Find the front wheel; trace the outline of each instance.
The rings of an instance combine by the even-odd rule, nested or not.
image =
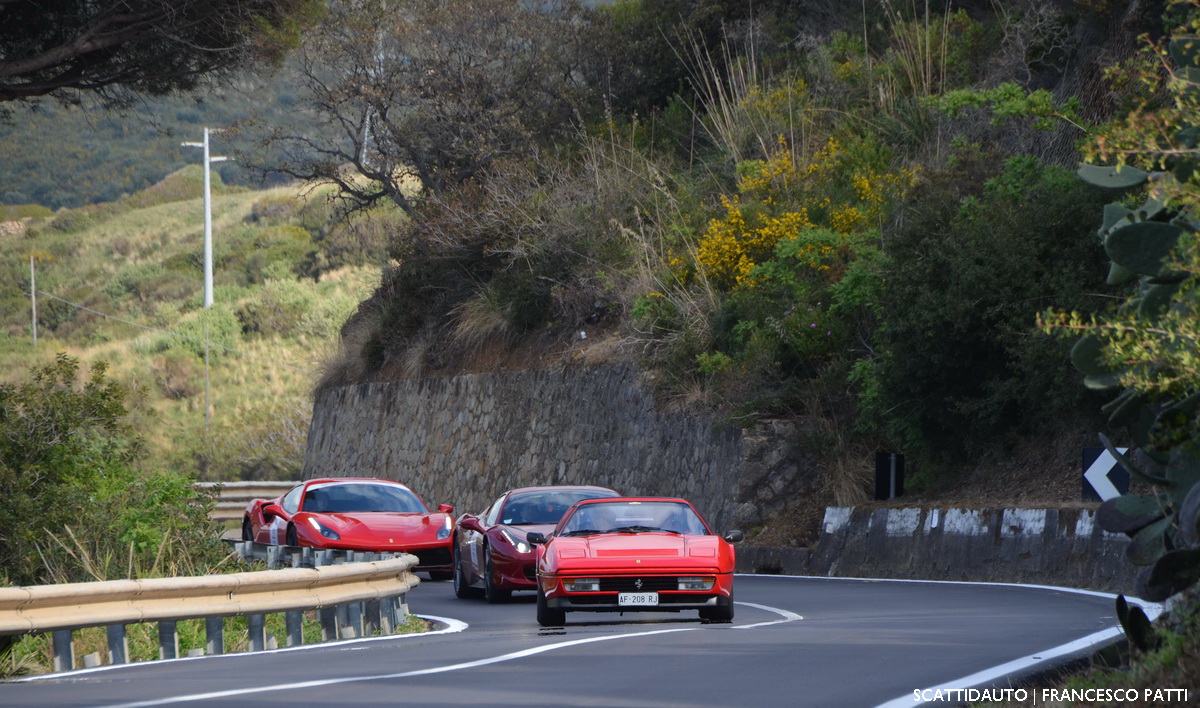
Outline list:
[[[300,545],[297,532],[294,524],[289,524],[287,528],[286,537],[286,545],[292,547],[297,547]]]
[[[472,587],[468,584],[462,567],[462,559],[458,549],[457,540],[452,547],[453,551],[453,586],[456,597],[463,599],[479,597],[483,593],[480,589]]]
[[[714,607],[699,609],[699,615],[702,620],[714,623],[727,623],[732,622],[734,615],[733,599],[731,594],[726,604],[719,604]]]
[[[241,532],[242,536],[242,541],[254,541],[252,526],[251,522],[249,518],[244,518],[242,524],[242,528]]]
[[[485,600],[490,604],[494,604],[506,601],[511,598],[511,590],[503,589],[496,586],[493,579],[493,568],[491,558],[490,549],[485,546],[484,549],[485,565],[486,569],[485,574],[485,587],[484,592]]]
[[[539,587],[537,591],[537,620],[540,625],[544,627],[552,626],[559,627],[565,625],[565,618],[566,612],[561,609],[549,607],[543,590]]]

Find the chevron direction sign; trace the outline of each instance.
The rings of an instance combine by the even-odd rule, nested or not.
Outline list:
[[[1105,501],[1129,492],[1129,474],[1111,454],[1103,447],[1083,447],[1082,464],[1083,473],[1082,484],[1082,496],[1085,501]],[[1116,448],[1123,455],[1129,448]]]

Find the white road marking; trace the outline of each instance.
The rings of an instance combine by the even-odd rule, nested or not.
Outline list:
[[[305,689],[350,683],[380,680],[391,680],[474,668],[523,658],[555,650],[591,643],[672,633],[698,631],[707,625],[647,631],[570,640],[468,662],[390,674],[317,680],[185,695],[119,704],[109,704],[104,708],[139,708],[218,699],[287,690]],[[790,622],[802,619],[799,615],[788,611],[752,603],[735,602],[735,604],[751,607],[780,615],[782,619],[743,626],[728,627],[727,629],[746,629]],[[445,622],[456,622],[464,628],[466,624],[453,620],[435,618]],[[329,644],[307,645],[314,648],[331,646]],[[425,633],[405,636],[429,636]],[[81,672],[71,672],[75,675]]]
[[[1027,656],[936,686],[918,688],[916,693],[909,693],[881,704],[875,708],[898,708],[916,705],[923,702],[916,696],[925,695],[925,690],[969,689],[987,684],[1010,674],[1020,672],[1059,657],[1086,650],[1120,635],[1122,631],[1119,626],[1091,634],[1080,639]],[[818,576],[804,576],[766,575],[754,577],[791,578],[832,581],[853,581],[883,583],[930,583],[960,585],[996,586],[1050,590],[1089,596],[1115,599],[1117,595],[1111,593],[1056,586],[990,582],[954,581],[941,581],[897,579],[842,578]],[[1157,618],[1164,609],[1162,604],[1149,602],[1133,597],[1126,597],[1128,601],[1141,607],[1151,621]]]
[[[1120,635],[1122,631],[1119,627],[1104,630],[1063,645],[1048,650],[1024,657],[936,686],[926,687],[883,703],[875,708],[899,708],[925,703],[919,696],[924,695],[938,695],[936,691],[941,691],[943,696],[947,690],[973,688],[985,685],[1013,673],[1024,670],[1050,660],[1079,651],[1086,650],[1100,643]]]

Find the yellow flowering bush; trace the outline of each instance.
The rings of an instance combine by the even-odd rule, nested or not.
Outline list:
[[[772,259],[777,245],[783,240],[796,238],[805,230],[821,226],[845,235],[861,233],[880,226],[888,207],[912,185],[914,173],[907,170],[888,171],[879,165],[882,156],[860,149],[848,149],[835,137],[830,137],[804,165],[797,164],[796,155],[785,139],[780,138],[777,148],[766,161],[744,164],[736,196],[721,195],[720,202],[725,214],[711,220],[699,242],[696,255],[697,267],[711,283],[726,291],[753,286],[755,267]],[[811,267],[818,270],[822,267],[816,257]],[[860,148],[865,141],[859,141],[853,148]]]

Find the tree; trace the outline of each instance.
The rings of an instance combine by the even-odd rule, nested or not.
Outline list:
[[[100,3],[87,0],[0,0],[0,102],[30,101],[49,96],[68,102],[77,101],[78,91],[91,91],[109,106],[126,105],[135,94],[163,95],[195,88],[206,77],[214,77],[259,58],[277,58],[296,41],[303,24],[314,18],[322,4],[317,0],[108,0]]]
[[[21,385],[0,384],[0,500],[0,576],[22,585],[38,580],[41,566],[36,547],[46,528],[63,529],[86,503],[88,485],[79,482],[104,470],[130,465],[142,443],[125,421],[125,389],[107,377],[104,363],[94,365],[86,382],[77,389],[78,361],[60,352],[53,363],[32,371],[32,380]]]
[[[575,0],[550,0],[533,4],[515,0],[332,0],[324,20],[301,44],[298,79],[307,91],[308,127],[246,128],[259,137],[271,169],[301,180],[331,183],[358,208],[388,200],[409,213],[414,208],[414,193],[437,194],[474,177],[500,157],[531,154],[552,135],[571,125],[584,92],[580,64],[590,12]]]

